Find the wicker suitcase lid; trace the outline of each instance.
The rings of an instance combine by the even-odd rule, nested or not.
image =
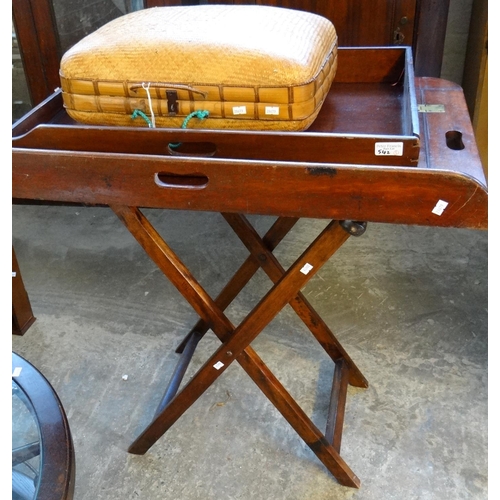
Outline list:
[[[200,5],[183,7],[156,7],[133,12],[111,21],[83,39],[65,53],[61,61],[61,78],[68,80],[144,81],[209,85],[287,87],[306,84],[313,81],[319,75],[326,60],[337,48],[337,35],[333,24],[324,17],[304,11],[257,5]]]

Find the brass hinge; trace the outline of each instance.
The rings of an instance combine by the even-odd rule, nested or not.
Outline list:
[[[445,106],[442,104],[419,104],[418,107],[418,112],[425,113],[444,113],[445,111]]]

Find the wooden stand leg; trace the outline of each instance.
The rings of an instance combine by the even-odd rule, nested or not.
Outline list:
[[[349,381],[351,385],[363,388],[368,388],[368,382],[326,324],[307,301],[300,291],[290,302],[291,306],[332,359],[333,361],[344,360],[349,371]],[[239,214],[223,214],[224,217],[247,248],[257,259],[262,268],[273,282],[278,283],[285,271],[254,229],[249,223],[245,217]]]
[[[224,288],[215,300],[218,307],[224,311],[241,291],[254,275],[260,267],[259,259],[253,255],[250,255]],[[299,219],[295,218],[288,218],[280,217],[274,223],[263,238],[264,243],[269,250],[273,250],[289,232]],[[195,332],[199,332],[204,335],[209,329],[208,324],[201,318],[175,351],[178,353],[182,352],[190,336]]]
[[[268,368],[265,374],[265,378],[260,377],[254,370],[255,364],[252,364],[246,371],[254,381],[302,439],[316,455],[319,459],[330,472],[342,485],[357,488],[361,487],[359,479],[340,456],[339,452],[325,436],[321,432],[310,419],[291,396],[283,387]]]
[[[341,444],[344,417],[347,393],[348,371],[347,363],[343,360],[336,362],[335,367],[331,395],[328,415],[325,434],[326,438],[339,453]]]
[[[343,460],[336,449],[314,425],[249,345],[276,315],[298,292],[345,241],[349,236],[336,221],[332,222],[284,274],[236,329],[217,305],[194,279],[185,267],[152,227],[138,209],[120,206],[113,209],[145,249],[148,254],[212,329],[223,343],[175,397],[159,411],[153,420],[129,448],[130,453],[144,454],[236,359],[240,364],[340,483],[352,487],[359,487],[359,480]]]

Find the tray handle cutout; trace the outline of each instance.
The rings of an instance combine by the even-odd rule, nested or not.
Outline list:
[[[187,189],[204,189],[208,184],[209,180],[206,175],[199,173],[181,174],[165,172],[159,172],[154,174],[154,180],[156,185],[162,188]]]
[[[453,150],[457,150],[457,151],[465,149],[465,146],[462,139],[463,134],[459,131],[455,130],[452,130],[445,133],[447,147]]]
[[[217,148],[215,144],[210,142],[182,142],[177,144],[169,143],[167,149],[168,153],[173,156],[201,157],[214,157],[217,151]]]

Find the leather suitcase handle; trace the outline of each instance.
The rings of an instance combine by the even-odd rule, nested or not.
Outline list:
[[[184,90],[193,92],[203,96],[205,99],[209,93],[194,88],[188,85],[176,84],[172,84],[157,82],[148,83],[148,88],[159,88],[167,90]],[[137,89],[144,88],[142,84],[134,84],[130,86],[130,90],[135,92]]]

